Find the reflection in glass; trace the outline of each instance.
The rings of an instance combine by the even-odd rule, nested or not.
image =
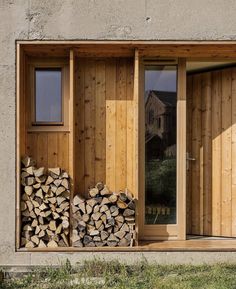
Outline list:
[[[61,75],[61,69],[55,69],[36,69],[35,72],[35,112],[36,110],[35,119],[36,122],[62,122],[62,98]]]
[[[146,66],[145,71],[145,224],[176,224],[176,115],[177,91],[176,87],[177,79],[177,70],[176,66],[161,65],[159,66]]]

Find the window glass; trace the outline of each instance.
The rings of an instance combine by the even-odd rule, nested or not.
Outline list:
[[[35,119],[36,123],[45,122],[53,122],[55,123],[62,122],[62,74],[61,69],[53,69],[55,68],[45,69],[37,68],[35,71]]]
[[[169,65],[161,65],[159,66],[149,66],[145,67],[145,143],[145,224],[176,224],[176,114],[177,92],[176,88],[177,78],[177,67]]]

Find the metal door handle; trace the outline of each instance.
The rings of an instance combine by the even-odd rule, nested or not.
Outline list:
[[[189,156],[191,155],[188,153],[186,153],[186,170],[189,170],[189,161],[196,161],[196,159]]]
[[[187,157],[187,160],[190,161],[195,161],[196,159],[195,158]]]

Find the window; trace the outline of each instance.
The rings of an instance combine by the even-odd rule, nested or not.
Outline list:
[[[61,58],[50,59],[34,58],[30,58],[27,73],[27,103],[30,108],[27,118],[28,128],[31,131],[69,131],[69,117],[68,113],[69,101],[69,65],[68,60]]]
[[[159,65],[155,66],[145,66],[145,96],[149,94],[156,98],[153,104],[153,109],[149,111],[149,122],[150,120],[150,113],[155,111],[157,116],[157,129],[145,133],[145,220],[145,225],[172,224],[176,224],[176,121],[172,124],[168,120],[168,113],[170,118],[176,119],[177,87],[177,66],[173,65]],[[148,107],[151,97],[145,97],[145,105]]]
[[[150,109],[149,114],[149,124],[153,124],[154,120],[154,113],[153,109]]]
[[[47,124],[63,124],[62,107],[62,73],[61,68],[35,68],[35,98],[34,102],[35,108],[35,120],[34,125]]]

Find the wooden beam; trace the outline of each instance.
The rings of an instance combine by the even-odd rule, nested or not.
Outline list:
[[[40,56],[68,56],[71,49],[74,49],[78,55],[88,56],[100,56],[104,57],[107,56],[114,57],[119,56],[128,57],[132,55],[134,50],[137,48],[139,49],[139,55],[143,57],[156,57],[154,58],[163,57],[185,57],[198,58],[207,57],[213,59],[221,58],[222,59],[230,59],[236,56],[236,41],[98,41],[83,40],[85,41],[20,41],[27,55]]]

